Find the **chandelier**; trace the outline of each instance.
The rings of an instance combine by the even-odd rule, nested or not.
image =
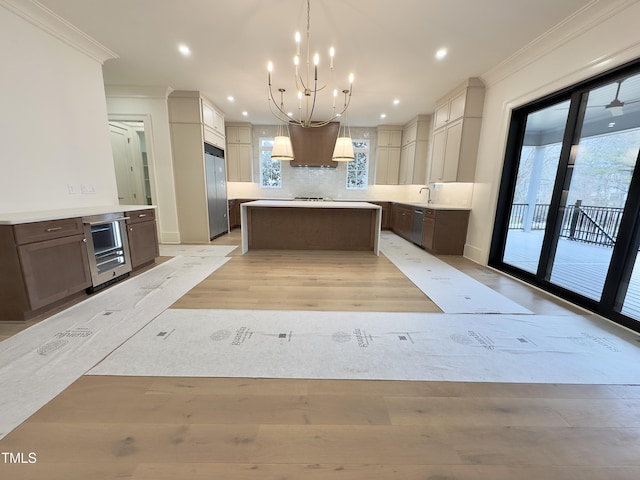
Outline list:
[[[318,67],[321,59],[317,52],[311,58],[310,35],[310,0],[307,0],[306,49],[306,63],[302,64],[301,55],[301,35],[299,31],[295,33],[296,51],[294,58],[295,75],[294,76],[298,102],[297,109],[297,117],[292,111],[285,108],[284,101],[285,88],[276,89],[280,93],[279,104],[273,93],[272,81],[273,63],[268,62],[268,99],[270,110],[280,123],[278,134],[272,154],[272,159],[291,160],[292,156],[289,137],[284,135],[282,125],[296,125],[305,128],[322,127],[345,115],[350,103],[354,78],[353,74],[349,74],[349,87],[340,89],[343,96],[342,105],[337,108],[336,104],[339,93],[338,87],[333,89],[331,113],[329,118],[318,120],[314,118],[319,93],[330,88],[329,84],[333,79],[335,48],[329,47],[329,66],[330,74],[329,83],[320,84],[318,74]],[[350,135],[346,133],[345,128],[342,124],[333,158],[336,161],[350,161],[354,159],[352,144]],[[283,146],[275,149],[276,144]]]

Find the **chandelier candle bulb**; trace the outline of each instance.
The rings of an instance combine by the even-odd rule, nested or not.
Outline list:
[[[296,56],[299,56],[300,54],[300,47],[301,37],[300,32],[296,32],[295,36],[295,40],[297,45]]]
[[[333,69],[333,61],[335,53],[335,49],[332,47],[331,46],[329,51],[330,59],[330,69]]]

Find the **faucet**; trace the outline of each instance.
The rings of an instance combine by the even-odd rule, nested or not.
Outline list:
[[[431,203],[431,197],[430,199],[431,191],[430,187],[426,186],[420,188],[419,193],[419,194],[423,193],[421,192],[426,189],[428,192],[427,202],[428,204]]]

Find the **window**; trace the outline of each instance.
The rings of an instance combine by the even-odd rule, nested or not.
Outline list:
[[[368,183],[368,175],[369,141],[365,139],[357,139],[353,141],[355,160],[347,163],[347,170],[346,189],[367,189]]]
[[[274,142],[274,138],[260,138],[259,143],[260,180],[260,186],[264,188],[282,188],[281,166],[281,161],[271,159],[271,153]]]

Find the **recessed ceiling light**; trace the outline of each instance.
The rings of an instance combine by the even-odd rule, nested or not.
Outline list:
[[[247,111],[243,111],[242,114],[244,116],[248,116],[248,112]]]
[[[398,99],[394,99],[393,102],[394,105],[398,105],[400,102],[400,100]]]
[[[611,128],[615,127],[616,123],[615,125],[615,122],[612,122],[608,124],[608,127]]]
[[[442,48],[438,50],[435,55],[435,58],[440,59],[438,60],[445,58],[447,54],[448,53],[446,48]]]
[[[227,99],[230,102],[234,102],[235,100],[236,99],[232,96],[228,96]]]
[[[180,53],[184,56],[189,56],[191,55],[191,51],[189,47],[183,44],[180,44],[178,48]]]
[[[382,119],[386,118],[386,113],[385,115],[384,113],[380,115],[381,120]]]

